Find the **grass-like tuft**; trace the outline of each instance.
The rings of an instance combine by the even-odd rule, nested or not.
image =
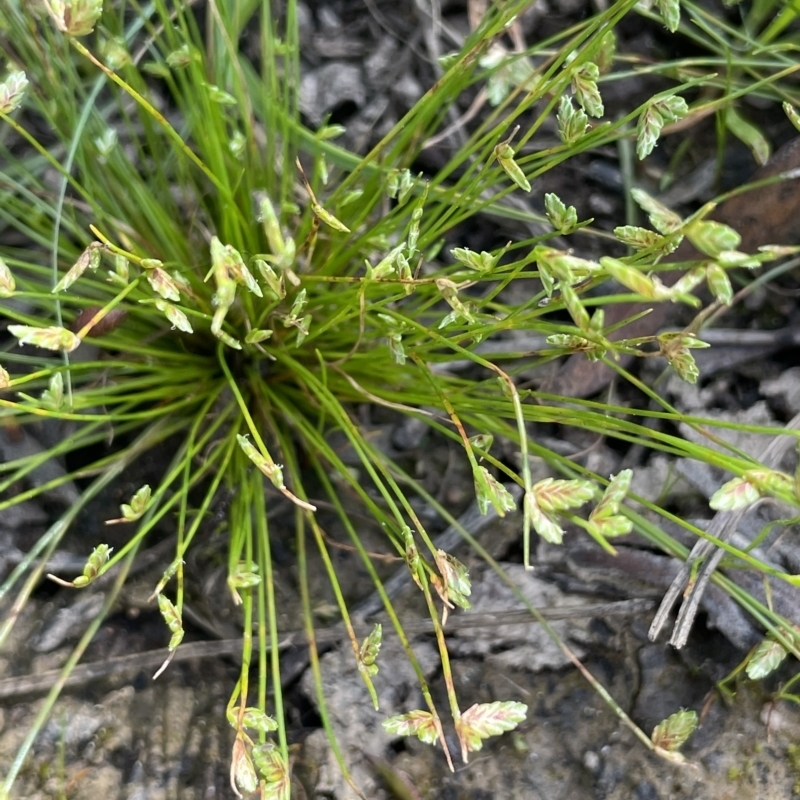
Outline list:
[[[73,520],[103,489],[165,440],[178,444],[157,485],[139,487],[111,522],[131,531],[122,547],[96,541],[81,575],[54,577],[79,590],[110,570],[120,570],[104,614],[139,548],[162,519],[175,529],[176,550],[154,592],[173,651],[182,641],[187,555],[223,488],[230,493],[227,584],[245,630],[241,676],[231,695],[228,718],[236,731],[231,777],[238,792],[289,797],[288,750],[281,691],[273,553],[275,538],[293,529],[303,619],[313,640],[308,551],[315,549],[353,649],[353,667],[376,706],[381,626],[357,634],[317,510],[338,516],[419,676],[425,707],[385,722],[387,732],[441,743],[452,766],[438,710],[361,536],[356,508],[382,531],[385,552],[405,559],[434,623],[451,713],[465,761],[489,737],[514,728],[526,715],[525,705],[509,700],[460,709],[440,617],[443,606],[469,608],[470,580],[460,560],[437,549],[417,511],[423,501],[450,523],[453,518],[362,425],[357,407],[379,407],[396,418],[413,417],[463,449],[480,511],[506,515],[520,505],[525,563],[529,565],[532,535],[558,544],[570,522],[613,553],[613,538],[634,530],[671,555],[687,553],[653,521],[662,516],[704,534],[652,505],[648,519],[625,506],[631,474],[595,475],[536,442],[536,423],[567,425],[723,467],[746,484],[750,501],[767,492],[796,503],[796,483],[772,471],[747,481],[759,464],[745,454],[700,446],[647,423],[654,418],[686,421],[651,391],[657,412],[580,401],[569,405],[519,386],[520,331],[530,336],[525,369],[573,351],[609,361],[656,346],[682,378],[698,379],[691,349],[704,346],[700,333],[610,342],[604,322],[603,303],[629,299],[697,304],[691,290],[704,280],[721,304],[731,300],[730,270],[759,265],[777,253],[739,254],[735,232],[706,220],[710,206],[684,220],[643,193],[635,194],[653,229],[622,219],[614,241],[631,247],[628,257],[591,260],[567,251],[562,236],[600,234],[565,199],[549,193],[539,210],[517,201],[540,177],[592,149],[613,144],[646,158],[669,127],[714,114],[736,134],[735,100],[747,94],[793,100],[782,79],[792,71],[774,25],[765,28],[766,48],[686,2],[693,23],[682,25],[677,0],[657,4],[665,21],[709,55],[654,64],[616,53],[615,27],[630,14],[655,15],[622,0],[522,52],[511,52],[504,35],[528,1],[495,3],[457,51],[443,60],[441,78],[365,157],[336,145],[343,131],[334,124],[311,130],[300,121],[298,7],[261,0],[197,3],[8,0],[0,12],[0,35],[9,66],[0,90],[0,224],[6,233],[0,264],[0,293],[6,333],[0,373],[2,424],[33,430],[59,424],[69,435],[47,450],[0,464],[0,511],[81,477],[82,493],[0,587],[0,599],[17,595],[0,629],[0,645]],[[485,93],[487,110],[437,173],[423,174],[415,166],[422,149],[451,123],[448,113],[471,86]],[[465,223],[490,224],[507,219],[544,232],[484,253],[471,251],[456,240]],[[604,121],[603,83],[651,73],[660,76],[662,91]],[[43,484],[27,481],[44,461],[95,450],[112,432],[116,442],[98,460]],[[658,281],[658,262],[687,236],[704,255],[673,287]],[[797,634],[733,584],[724,584],[795,654]],[[57,686],[3,780],[8,795],[37,732],[59,691]],[[587,293],[613,277],[625,292],[586,302]],[[533,481],[530,458],[545,459],[555,477]],[[294,524],[271,524],[270,511],[289,507]],[[496,441],[511,443],[515,458],[496,455]],[[348,767],[329,734],[345,776]]]

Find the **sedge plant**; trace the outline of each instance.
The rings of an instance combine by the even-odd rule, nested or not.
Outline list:
[[[601,237],[564,197],[548,194],[541,209],[514,201],[563,161],[600,147],[635,140],[638,159],[647,158],[668,126],[716,115],[720,128],[763,150],[763,136],[736,109],[747,93],[795,105],[785,79],[796,68],[780,46],[785,29],[758,5],[759,19],[738,31],[715,21],[701,8],[668,0],[649,10],[623,0],[521,53],[506,49],[504,35],[529,0],[495,2],[458,51],[443,59],[441,78],[365,157],[337,145],[339,126],[305,127],[299,111],[300,55],[295,0],[184,3],[83,0],[8,1],[0,12],[0,32],[8,64],[0,90],[2,227],[13,234],[0,253],[0,288],[5,335],[0,374],[0,406],[4,428],[69,430],[69,435],[37,453],[0,464],[0,511],[82,479],[79,497],[1,585],[0,646],[76,516],[128,468],[169,440],[172,456],[157,484],[138,487],[111,522],[131,532],[121,547],[93,541],[81,574],[51,576],[78,592],[111,570],[117,578],[102,613],[107,613],[133,559],[159,524],[174,529],[176,548],[153,592],[172,652],[182,644],[188,555],[222,494],[228,495],[227,589],[242,613],[242,668],[227,711],[235,733],[230,772],[236,793],[286,798],[290,791],[288,744],[281,691],[274,547],[292,531],[305,629],[315,641],[308,553],[324,569],[353,654],[353,673],[376,706],[382,628],[358,631],[319,516],[322,506],[338,517],[419,677],[424,707],[385,721],[386,732],[441,744],[452,768],[442,725],[454,724],[464,761],[488,738],[513,728],[526,717],[525,704],[507,699],[463,708],[449,665],[444,608],[469,608],[470,576],[456,555],[437,549],[418,510],[424,502],[449,523],[456,520],[366,429],[356,408],[370,407],[423,422],[433,435],[458,446],[472,474],[477,507],[504,516],[519,507],[525,564],[530,567],[533,536],[558,544],[569,522],[613,553],[613,538],[634,530],[665,552],[684,558],[687,551],[653,520],[669,518],[702,537],[704,532],[650,504],[647,519],[625,505],[631,474],[595,475],[536,442],[536,423],[575,427],[724,468],[736,477],[714,501],[727,508],[770,494],[797,505],[796,481],[733,449],[706,448],[649,424],[654,419],[683,421],[707,432],[719,422],[685,417],[648,389],[656,410],[577,403],[519,388],[515,332],[537,334],[536,364],[575,352],[615,365],[619,355],[659,352],[686,381],[699,377],[691,350],[705,346],[699,331],[611,342],[602,305],[629,299],[698,305],[693,289],[707,283],[720,307],[732,301],[731,274],[785,256],[779,249],[740,254],[736,232],[707,219],[711,205],[684,219],[642,192],[632,193],[651,225],[620,224],[614,240],[631,248],[627,257],[582,258],[562,245],[576,231]],[[385,552],[404,560],[434,625],[452,722],[443,718],[364,543],[355,514],[373,519]],[[615,27],[632,13],[647,16],[694,39],[710,55],[662,64],[616,53]],[[413,166],[423,147],[450,124],[448,113],[471,86],[485,91],[486,109],[439,172],[422,175]],[[545,232],[478,253],[452,241],[461,224],[494,219],[530,224]],[[603,82],[659,74],[666,88],[612,120],[604,120]],[[795,629],[728,580],[718,579],[771,633],[770,647],[800,654]],[[671,288],[658,280],[659,261],[687,236],[704,256]],[[682,712],[648,736],[626,720],[648,746],[670,754],[695,724]],[[103,457],[41,483],[32,479],[43,463],[95,448],[113,438]],[[61,685],[56,686],[3,779],[2,796],[8,795]],[[310,648],[322,720],[327,726],[317,650]],[[532,457],[549,463],[553,477],[533,482]],[[64,668],[67,675],[100,623],[99,617]],[[620,289],[599,299],[586,293],[612,279]],[[515,461],[492,454],[498,440],[513,443]],[[768,572],[755,558],[721,542],[731,554]],[[290,510],[292,525],[274,523],[274,509]],[[519,281],[534,287],[523,301],[511,289]],[[346,777],[347,762],[328,733]],[[344,460],[336,436],[353,454]],[[509,345],[481,350],[487,340]]]

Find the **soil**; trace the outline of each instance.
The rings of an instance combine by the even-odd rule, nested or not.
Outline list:
[[[611,562],[587,538],[572,531],[562,547],[539,544],[534,573],[521,570],[520,519],[510,517],[484,526],[479,539],[538,608],[570,614],[552,625],[630,717],[648,734],[658,722],[681,708],[695,709],[701,724],[682,750],[688,764],[673,764],[647,750],[537,625],[509,616],[520,605],[490,569],[461,546],[454,552],[471,568],[473,615],[488,614],[493,624],[463,628],[464,614],[455,614],[448,628],[454,678],[462,706],[508,698],[528,704],[528,717],[515,732],[492,739],[450,773],[441,748],[389,737],[380,726],[386,716],[421,706],[418,681],[387,625],[376,686],[382,711],[375,712],[352,664],[351,647],[339,637],[320,637],[327,715],[354,781],[369,800],[393,798],[599,800],[769,800],[800,795],[800,710],[773,697],[797,667],[790,663],[760,684],[735,675],[721,692],[718,682],[735,671],[763,633],[720,591],[710,592],[686,647],[679,651],[646,635],[656,606],[679,565],[672,559],[641,549],[633,538],[620,542],[620,559]],[[177,660],[155,681],[153,675],[164,653],[139,661],[128,657],[165,647],[164,623],[146,600],[162,569],[157,550],[171,545],[168,526],[155,533],[121,599],[82,659],[113,667],[66,689],[21,771],[13,796],[28,798],[159,800],[234,797],[228,774],[234,732],[225,721],[225,706],[239,673],[235,650],[221,645],[240,634],[224,582],[225,497],[203,529],[192,572],[206,577],[188,601],[187,643],[224,640],[212,656]],[[362,153],[391,127],[437,77],[436,56],[448,52],[468,29],[467,6],[460,0],[440,3],[444,30],[434,38],[424,4],[403,0],[325,0],[300,5],[304,68],[301,107],[309,126],[326,120],[346,125],[346,146]],[[83,630],[102,605],[102,584],[80,595],[44,583],[24,608],[0,660],[0,771],[5,771],[45,701],[42,689],[22,680],[62,667]],[[662,386],[662,393],[682,412],[778,426],[800,411],[800,369],[795,351],[774,341],[714,348],[701,364],[703,382],[694,388],[671,376]],[[723,474],[559,428],[540,426],[532,435],[605,475],[633,466],[636,493],[690,519],[708,517],[707,499],[724,479]],[[344,779],[325,735],[304,646],[284,650],[282,668],[293,768],[293,797],[344,799],[357,796]],[[554,191],[607,231],[625,217],[616,150],[581,157],[535,185],[529,203],[540,209],[544,192]],[[455,512],[468,512],[473,494],[471,477],[447,441],[422,436],[407,422],[375,412],[364,420],[408,457],[412,469]],[[5,576],[80,487],[67,488],[0,521],[0,576]],[[112,488],[82,517],[59,554],[62,566],[78,559],[94,521],[113,517],[133,487],[156,482],[164,461],[156,454]],[[725,323],[750,331],[795,328],[798,316],[791,274],[780,289],[755,292]],[[584,0],[540,0],[519,19],[521,34],[531,40],[561,30],[588,12]],[[622,25],[619,49],[653,55],[679,45],[656,26],[633,17]],[[290,548],[276,551],[283,632],[301,629]],[[713,121],[694,129],[695,142],[670,192],[693,179],[715,155]],[[800,571],[797,531],[786,526],[760,543],[764,557],[793,572]],[[448,705],[434,638],[423,630],[412,645],[440,708]],[[609,117],[662,89],[654,78],[603,89]],[[453,233],[454,243],[477,250],[495,247],[520,230],[497,230],[496,222]],[[635,181],[653,192],[680,141],[668,136]],[[743,146],[730,145],[721,188],[744,180],[756,166]],[[758,109],[761,128],[776,146],[792,134],[779,109]],[[423,618],[419,595],[405,587],[396,598],[404,622]],[[684,211],[713,196],[721,186],[709,181],[681,196],[675,210]],[[418,169],[432,169],[446,160],[451,144],[446,140],[423,154]],[[800,623],[800,597],[773,584],[774,595]],[[746,536],[780,513],[760,508],[739,529]],[[323,577],[316,589],[319,628],[331,624]],[[576,237],[581,256],[600,255],[598,239]],[[753,436],[731,440],[748,452],[759,453],[766,442]],[[333,548],[340,569],[359,569],[348,551]],[[630,387],[616,387],[618,403],[642,403]],[[290,518],[279,513],[269,523],[290,531]],[[352,604],[364,601],[354,572]],[[655,381],[660,370],[646,364],[643,379]],[[389,562],[380,568],[387,575],[406,568]],[[446,733],[451,753],[459,750],[452,731]],[[364,636],[377,618],[359,621]],[[326,530],[334,542],[339,534],[333,521]],[[41,430],[42,441],[65,433]],[[461,112],[476,98],[464,97]]]

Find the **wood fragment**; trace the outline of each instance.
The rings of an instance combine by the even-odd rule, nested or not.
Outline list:
[[[702,538],[697,541],[680,571],[673,581],[663,599],[651,625],[648,636],[651,641],[655,641],[664,627],[675,604],[687,585],[694,566],[698,560],[705,559],[690,590],[683,601],[669,643],[678,649],[685,646],[705,590],[725,552],[706,539]],[[745,508],[733,511],[721,511],[716,514],[707,528],[707,533],[720,540],[727,542],[736,530],[740,520],[749,509]],[[797,437],[776,435],[761,455],[761,464],[770,469],[775,468],[789,450],[797,445]],[[800,430],[800,413],[787,422],[786,430]]]

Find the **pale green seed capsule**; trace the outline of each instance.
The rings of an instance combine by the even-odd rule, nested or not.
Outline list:
[[[258,789],[258,777],[250,757],[242,740],[237,738],[234,745],[231,772],[236,785],[246,797],[252,794]]]
[[[12,296],[16,288],[15,281],[10,269],[5,261],[0,257],[0,298],[7,298]]]
[[[520,166],[516,162],[513,157],[515,151],[506,143],[502,143],[495,148],[495,155],[500,165],[506,173],[517,186],[527,192],[531,192],[531,186]]]
[[[180,302],[180,296],[177,284],[165,270],[160,267],[148,270],[145,274],[149,284],[162,298],[176,302]]]
[[[78,336],[67,329],[55,326],[40,328],[21,325],[9,325],[7,330],[19,340],[20,344],[30,344],[52,350],[60,350],[66,352],[72,352],[80,345],[81,341]]]
[[[193,333],[192,327],[187,317],[180,309],[164,300],[160,298],[156,300],[156,306],[167,318],[174,328],[186,333]]]
[[[332,228],[341,232],[350,233],[350,229],[346,226],[332,214],[323,208],[320,204],[315,202],[316,203],[312,203],[312,211],[316,217]]]
[[[6,114],[10,114],[21,104],[28,82],[25,72],[18,70],[12,70],[6,78],[0,85],[0,112]]]

